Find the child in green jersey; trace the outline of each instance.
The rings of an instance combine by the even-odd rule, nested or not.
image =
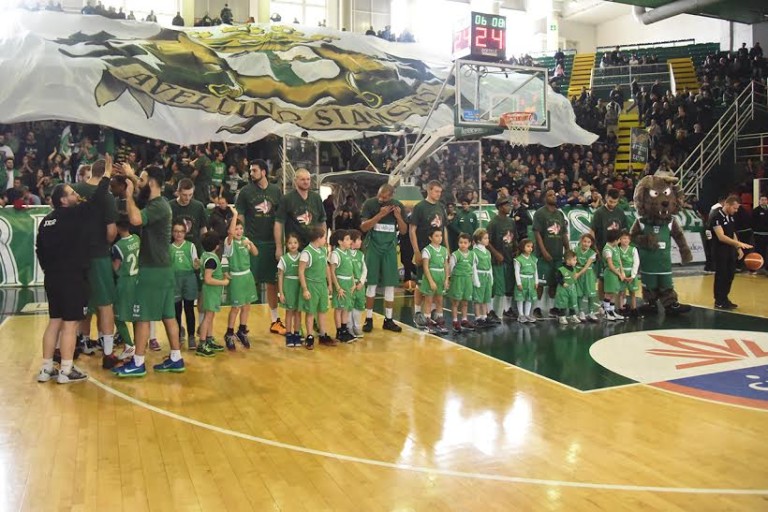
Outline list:
[[[558,268],[556,275],[557,287],[555,299],[555,306],[558,310],[558,319],[560,324],[568,324],[569,317],[572,323],[582,323],[577,314],[578,303],[576,285],[578,275],[578,271],[576,270],[577,258],[574,251],[569,250],[564,253],[564,265]]]
[[[629,295],[630,301],[630,307],[626,314],[631,317],[637,317],[638,313],[636,299],[636,293],[639,289],[638,274],[640,261],[638,251],[631,243],[631,239],[628,231],[623,230],[620,232],[619,245],[619,250],[623,274],[620,285],[620,289],[618,302],[620,310],[626,309],[624,305],[626,295]]]
[[[476,325],[468,319],[468,302],[472,300],[473,291],[475,286],[480,287],[475,254],[470,250],[471,242],[470,236],[465,233],[460,233],[457,240],[458,248],[451,256],[449,266],[451,279],[448,294],[452,301],[453,328],[455,333],[461,333],[463,329],[474,330]],[[461,320],[459,323],[458,314],[461,308]]]
[[[228,289],[228,294],[231,306],[228,318],[227,330],[225,336],[225,344],[228,350],[235,351],[235,339],[240,341],[244,348],[250,349],[247,325],[250,304],[258,299],[256,285],[250,266],[251,256],[258,256],[258,249],[248,238],[243,236],[244,228],[243,222],[238,216],[234,206],[230,206],[233,214],[224,247],[224,252],[228,260],[230,281]],[[239,314],[239,326],[236,334],[233,328]]]
[[[306,329],[305,348],[311,351],[314,347],[313,324],[316,316],[320,335],[319,342],[327,346],[336,346],[337,342],[328,335],[325,326],[325,314],[328,308],[328,295],[333,292],[327,264],[326,236],[324,226],[315,226],[309,230],[310,242],[301,253],[299,259],[299,279],[302,291],[299,303],[299,309],[305,313],[305,325]]]
[[[348,230],[352,243],[349,254],[352,256],[354,284],[352,302],[352,311],[350,315],[350,325],[351,333],[357,338],[363,338],[362,319],[363,310],[366,308],[366,302],[365,285],[367,278],[367,267],[365,261],[365,254],[361,251],[362,243],[362,233],[358,230],[352,229]]]
[[[427,328],[445,335],[448,331],[444,328],[443,305],[443,297],[446,288],[450,288],[450,271],[447,250],[443,245],[443,229],[439,227],[432,227],[429,231],[429,238],[430,244],[423,249],[422,254],[423,275],[419,289],[424,298],[424,311],[432,311],[432,301],[437,314],[437,321],[431,318],[427,320]]]
[[[534,247],[533,241],[526,238],[520,241],[519,246],[519,255],[514,258],[514,269],[516,284],[514,294],[518,312],[518,323],[536,323],[537,319],[532,313],[532,309],[534,304],[537,299],[538,276],[537,257],[533,255]]]
[[[218,234],[212,231],[204,234],[201,241],[204,252],[201,257],[203,271],[202,306],[203,321],[199,329],[200,342],[196,351],[196,355],[207,357],[211,357],[217,352],[224,351],[224,347],[215,343],[213,335],[213,323],[215,315],[220,310],[224,288],[230,284],[229,276],[224,273],[222,264],[217,254],[220,244],[220,238]]]
[[[356,339],[349,331],[347,325],[352,304],[352,296],[354,285],[354,275],[352,259],[349,250],[351,246],[351,237],[347,231],[341,229],[335,231],[331,236],[331,244],[333,248],[329,260],[330,277],[333,288],[332,299],[335,323],[337,331],[336,338],[339,342],[346,343],[352,342]]]
[[[485,327],[495,325],[499,323],[488,319],[488,312],[490,309],[491,295],[493,283],[492,262],[492,256],[488,248],[490,241],[488,233],[484,228],[478,228],[473,234],[474,246],[472,250],[475,254],[478,278],[473,293],[473,298],[475,313],[475,319],[476,327]]]
[[[176,318],[180,328],[180,339],[183,343],[182,308],[185,315],[188,338],[188,346],[190,350],[196,349],[195,336],[196,323],[194,303],[198,296],[198,283],[196,272],[200,266],[200,262],[195,245],[186,239],[187,230],[184,220],[178,219],[172,223],[172,241],[170,245],[170,257],[174,272],[176,285],[175,292],[175,304]]]
[[[134,356],[135,350],[131,335],[126,323],[127,320],[132,320],[132,313],[138,274],[138,258],[140,246],[140,238],[130,232],[130,224],[127,219],[118,221],[116,225],[119,238],[112,247],[112,264],[116,279],[116,291],[114,308],[117,332],[125,342],[126,346],[118,357],[120,361],[130,360]]]
[[[624,317],[615,311],[615,299],[620,291],[620,284],[624,278],[624,272],[621,265],[620,253],[618,247],[620,233],[618,230],[608,231],[607,242],[602,253],[604,264],[603,286],[604,294],[603,307],[606,319],[611,321],[622,320]]]
[[[301,291],[299,280],[299,239],[295,233],[289,233],[286,237],[285,247],[287,252],[281,256],[277,266],[278,270],[278,297],[286,312],[286,347],[297,347],[301,346],[299,302]]]
[[[595,313],[597,308],[597,280],[594,266],[596,261],[597,255],[593,248],[595,244],[593,236],[588,233],[584,233],[581,237],[578,245],[575,250],[577,258],[577,263],[576,268],[578,272],[577,285],[576,283],[577,298],[581,311],[579,317],[582,322],[588,321],[595,322],[599,320]],[[583,300],[586,300],[586,307],[582,309]]]

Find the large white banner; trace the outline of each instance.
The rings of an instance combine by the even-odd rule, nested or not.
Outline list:
[[[270,135],[299,134],[306,130],[316,140],[342,140],[401,127],[421,128],[452,64],[424,54],[416,44],[392,43],[373,37],[321,28],[260,24],[182,29],[164,28],[156,24],[53,12],[7,11],[0,18],[0,76],[4,77],[0,94],[0,123],[53,119],[99,124],[178,144],[204,143],[212,139],[247,143]],[[591,144],[597,137],[578,127],[567,99],[549,91],[552,131],[541,135],[540,142],[552,147],[564,143]],[[453,123],[454,88],[450,85],[440,94],[440,105],[426,128],[427,133]]]

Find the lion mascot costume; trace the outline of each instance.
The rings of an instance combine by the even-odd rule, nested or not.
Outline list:
[[[680,252],[682,262],[686,264],[692,261],[692,253],[687,243],[681,226],[674,217],[680,210],[684,197],[681,189],[677,184],[677,179],[668,175],[649,175],[641,179],[636,186],[633,199],[637,213],[637,218],[630,231],[631,238],[638,251],[640,259],[640,270],[643,288],[643,297],[647,304],[643,309],[648,313],[656,312],[659,300],[667,313],[683,313],[690,310],[690,306],[680,304],[672,281],[671,240],[674,239]]]

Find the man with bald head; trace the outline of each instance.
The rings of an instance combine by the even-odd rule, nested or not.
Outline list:
[[[322,226],[325,230],[326,226],[325,210],[320,195],[310,189],[311,185],[311,177],[309,171],[304,168],[300,168],[295,172],[294,189],[281,198],[275,218],[275,224],[276,258],[280,258],[283,254],[283,241],[286,234],[294,233],[299,237],[301,249],[310,243],[311,231],[314,226]]]
[[[366,290],[366,318],[363,328],[363,332],[371,332],[373,325],[372,313],[377,286],[384,286],[384,296],[385,318],[382,329],[399,332],[403,329],[395,323],[392,317],[394,297],[394,288],[399,282],[397,259],[398,234],[406,234],[407,226],[403,216],[403,205],[393,198],[394,187],[385,183],[379,189],[376,197],[368,199],[363,205],[361,213],[362,222],[361,230],[367,234],[365,241],[365,260],[368,286]]]

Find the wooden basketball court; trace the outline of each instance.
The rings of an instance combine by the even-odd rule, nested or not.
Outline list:
[[[311,351],[285,348],[281,337],[265,334],[268,311],[256,306],[250,324],[254,348],[205,360],[184,352],[189,371],[182,375],[150,374],[144,379],[123,381],[100,369],[100,357],[81,356],[77,364],[91,373],[90,382],[69,386],[35,383],[46,316],[32,313],[8,316],[0,328],[3,403],[0,502],[5,510],[246,511],[511,510],[616,511],[633,510],[768,511],[768,409],[758,397],[715,400],[728,392],[688,393],[697,383],[641,383],[598,364],[589,353],[598,340],[617,361],[635,346],[637,331],[673,330],[682,338],[698,340],[700,351],[658,360],[700,364],[695,369],[737,364],[757,394],[768,388],[768,305],[768,278],[738,275],[731,298],[741,306],[738,314],[698,308],[683,318],[655,317],[615,324],[560,326],[551,321],[528,327],[509,322],[495,329],[441,339],[406,327],[401,335],[380,331],[381,317],[375,316],[376,331],[353,344]],[[683,300],[711,308],[712,276],[677,279]],[[716,340],[720,334],[739,345],[726,356]],[[398,299],[396,314],[410,315],[407,299]],[[655,360],[638,351],[635,367]],[[149,353],[148,364],[157,363],[166,352]],[[224,333],[224,315],[218,318],[216,332]]]

